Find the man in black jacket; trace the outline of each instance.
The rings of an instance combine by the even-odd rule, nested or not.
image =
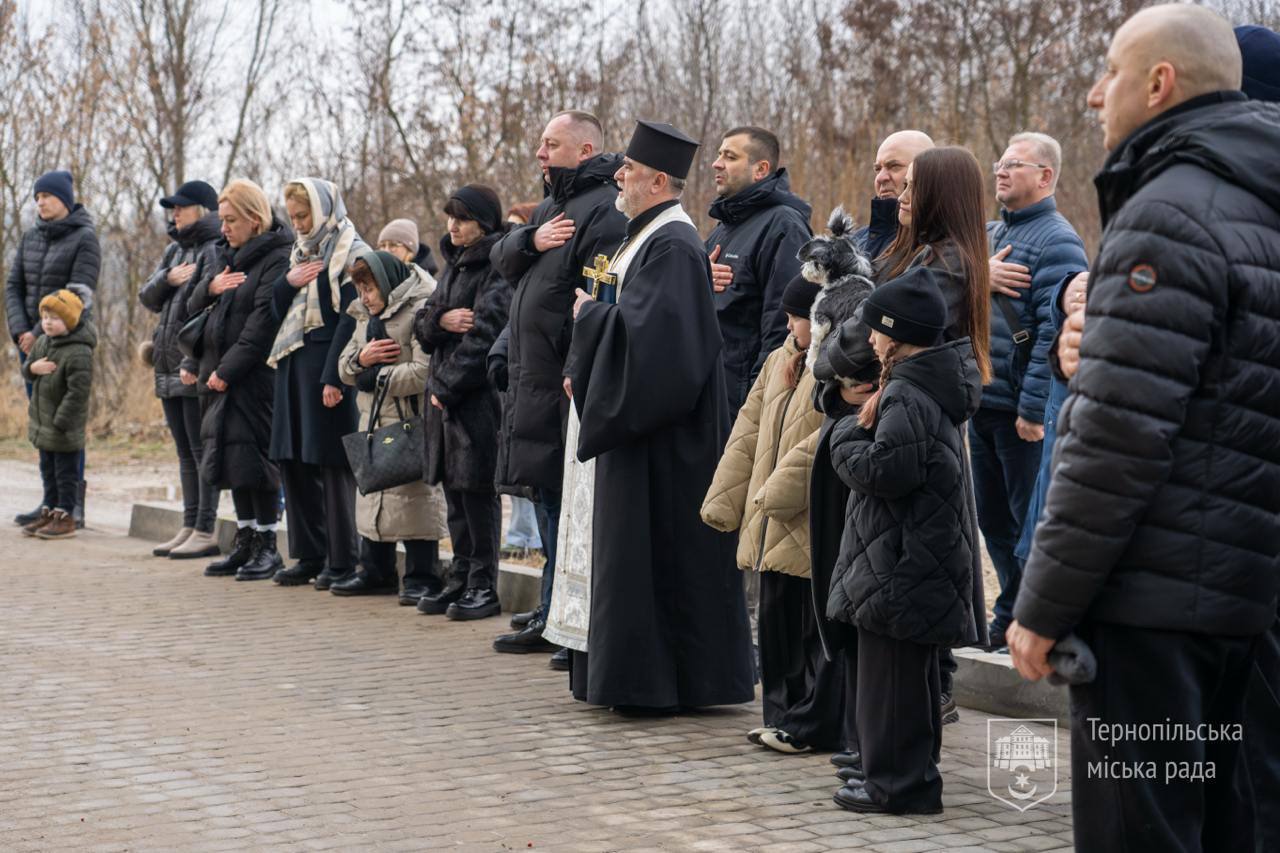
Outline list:
[[[554,573],[568,399],[563,390],[564,365],[572,335],[574,290],[593,284],[584,271],[607,268],[608,261],[624,237],[627,220],[615,206],[618,190],[613,178],[622,161],[618,155],[602,153],[603,131],[598,119],[589,113],[568,110],[553,117],[543,132],[537,158],[543,173],[545,198],[535,210],[528,225],[513,229],[495,245],[490,256],[497,272],[517,287],[510,308],[507,375],[508,379],[500,440],[498,484],[536,489],[540,532],[546,554],[540,607],[533,613],[516,615],[512,625],[523,630],[495,640],[495,650],[509,653],[551,649],[542,637]]]
[[[907,169],[919,154],[934,147],[933,139],[919,130],[903,130],[891,134],[883,140],[876,154],[874,184],[876,195],[871,200],[869,221],[867,225],[855,232],[854,237],[862,251],[871,259],[879,257],[895,238],[899,227],[898,212],[898,199],[905,187]]]
[[[91,312],[92,298],[97,286],[101,261],[101,252],[91,216],[81,203],[76,202],[72,174],[66,171],[50,171],[36,179],[33,191],[38,217],[36,224],[21,236],[5,285],[5,310],[11,338],[20,350],[20,359],[24,361],[42,332],[38,305],[44,297],[63,288],[71,290],[81,299],[87,312]],[[81,449],[78,459],[78,479],[76,507],[73,513],[78,527],[84,527],[84,453]],[[19,514],[14,520],[20,526],[39,518],[39,507],[28,513]]]
[[[1099,661],[1095,682],[1071,687],[1075,844],[1086,850],[1253,849],[1252,803],[1241,787],[1243,704],[1259,637],[1275,621],[1280,539],[1280,355],[1273,326],[1280,313],[1280,184],[1273,153],[1280,148],[1280,106],[1247,102],[1240,91],[1241,60],[1230,25],[1205,7],[1166,4],[1139,12],[1116,33],[1105,73],[1090,93],[1089,105],[1099,111],[1110,155],[1096,181],[1105,231],[1088,285],[1087,314],[1079,365],[1060,416],[1053,477],[1007,637],[1015,666],[1030,679],[1049,674],[1048,650],[1072,630],[1091,646]]]
[[[786,316],[779,306],[784,288],[800,272],[799,249],[811,238],[810,205],[791,193],[786,168],[779,168],[780,145],[774,134],[759,127],[743,126],[725,132],[714,166],[717,197],[708,214],[720,222],[705,241],[712,263],[717,318],[724,342],[724,362],[731,417],[735,418],[767,356],[786,340]]]

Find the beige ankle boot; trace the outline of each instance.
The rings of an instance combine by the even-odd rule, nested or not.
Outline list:
[[[154,556],[163,557],[168,556],[172,550],[181,545],[189,538],[194,531],[194,528],[188,527],[182,527],[173,538],[155,547],[152,552]]]
[[[216,538],[213,534],[194,530],[186,541],[170,551],[168,555],[170,559],[190,559],[216,556],[221,553]]]

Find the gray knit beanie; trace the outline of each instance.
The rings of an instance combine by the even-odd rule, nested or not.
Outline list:
[[[419,235],[418,228],[415,222],[409,219],[402,218],[393,220],[384,227],[378,237],[378,243],[389,242],[398,243],[415,252],[419,249]]]

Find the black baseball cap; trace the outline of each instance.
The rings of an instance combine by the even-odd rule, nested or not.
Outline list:
[[[198,205],[211,210],[216,210],[218,206],[218,195],[216,190],[208,183],[201,181],[189,181],[182,184],[175,193],[160,200],[160,205],[166,209]]]

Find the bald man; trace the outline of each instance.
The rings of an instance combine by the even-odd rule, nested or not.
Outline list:
[[[1034,680],[1052,671],[1047,655],[1057,639],[1076,633],[1097,655],[1096,679],[1070,687],[1075,843],[1080,850],[1254,850],[1253,802],[1240,787],[1245,693],[1260,637],[1275,622],[1280,558],[1280,280],[1280,177],[1274,162],[1280,146],[1280,105],[1249,102],[1241,91],[1241,56],[1229,23],[1203,6],[1167,5],[1144,9],[1122,26],[1112,41],[1105,72],[1088,96],[1099,114],[1109,156],[1097,180],[1104,231],[1088,282],[1079,364],[1059,419],[1054,474],[1006,637],[1014,664]]]
[[[899,223],[897,215],[898,198],[904,189],[907,168],[919,153],[935,146],[932,139],[923,132],[916,130],[904,130],[890,134],[881,144],[876,154],[874,183],[876,196],[872,199],[869,224],[855,233],[854,237],[860,247],[872,259],[876,258],[891,244],[897,233]]]

